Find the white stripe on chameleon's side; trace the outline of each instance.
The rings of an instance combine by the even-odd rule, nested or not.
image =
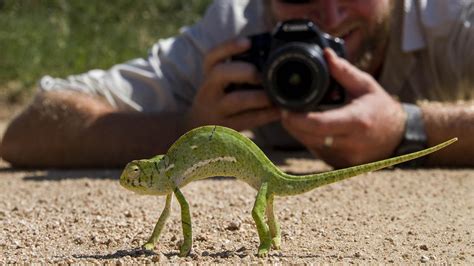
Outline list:
[[[176,165],[172,164],[170,165],[163,170],[166,172],[174,168],[175,166]]]
[[[207,165],[213,163],[221,161],[226,162],[237,162],[236,158],[232,156],[221,156],[223,157],[218,157],[200,161],[196,163],[184,171],[184,172],[181,177],[177,178],[176,183],[176,185],[180,186],[193,172],[199,168]]]

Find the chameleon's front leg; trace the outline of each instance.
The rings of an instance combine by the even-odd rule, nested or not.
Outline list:
[[[262,257],[267,255],[271,247],[271,237],[270,233],[269,228],[265,221],[265,214],[267,195],[268,183],[263,183],[260,188],[257,194],[256,200],[253,207],[252,212],[252,216],[256,224],[257,229],[260,241],[260,244],[258,250],[258,256]]]
[[[191,252],[192,246],[192,229],[191,218],[190,214],[189,205],[186,200],[184,196],[179,189],[180,188],[176,188],[174,192],[177,199],[181,207],[181,213],[182,227],[184,238],[183,243],[180,248],[180,256],[186,256]]]
[[[266,209],[267,213],[268,221],[269,228],[272,239],[273,248],[276,249],[280,249],[281,245],[281,232],[279,223],[276,216],[274,212],[274,196],[275,195],[271,194],[267,196],[267,205]]]
[[[152,234],[146,244],[144,244],[143,248],[147,250],[153,250],[158,240],[162,230],[170,213],[170,206],[172,197],[172,193],[171,193],[167,195],[166,200],[165,206],[161,214],[157,223],[156,224]]]

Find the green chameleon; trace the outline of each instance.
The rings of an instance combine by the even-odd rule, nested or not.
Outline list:
[[[190,253],[192,246],[192,227],[189,206],[180,189],[192,181],[215,176],[232,176],[245,182],[258,191],[252,211],[252,216],[256,225],[260,241],[258,256],[266,256],[272,245],[276,249],[280,249],[281,235],[279,224],[275,216],[273,205],[274,196],[286,196],[300,194],[321,186],[351,177],[363,173],[376,170],[423,156],[443,148],[457,140],[455,138],[433,147],[417,152],[376,162],[323,173],[298,176],[287,174],[278,169],[250,139],[229,128],[217,126],[203,126],[190,131],[178,139],[169,149],[166,155],[159,155],[150,159],[135,160],[127,164],[120,178],[120,184],[125,188],[140,194],[155,195],[166,195],[166,203],[152,234],[147,243],[143,247],[147,250],[152,250],[157,242],[170,212],[171,199],[174,192],[181,208],[182,230],[185,237],[180,248],[180,256],[185,256]]]

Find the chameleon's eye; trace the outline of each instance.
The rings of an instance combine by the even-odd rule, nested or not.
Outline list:
[[[140,174],[140,170],[138,166],[132,166],[128,173],[128,178],[130,179],[134,179],[138,178]]]

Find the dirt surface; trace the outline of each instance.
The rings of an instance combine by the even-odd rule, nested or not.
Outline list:
[[[21,262],[74,263],[199,263],[317,263],[321,262],[370,263],[431,263],[474,264],[474,171],[469,169],[447,170],[438,169],[418,170],[392,170],[375,172],[323,187],[299,196],[276,199],[276,211],[282,226],[282,250],[272,251],[268,257],[262,259],[255,256],[258,239],[250,212],[256,192],[245,184],[229,178],[211,179],[192,183],[182,190],[191,205],[194,234],[193,250],[190,256],[183,258],[177,256],[178,245],[182,239],[178,203],[173,200],[172,213],[157,248],[152,252],[143,252],[139,248],[149,236],[164,204],[164,198],[136,195],[121,188],[117,181],[121,169],[101,170],[31,170],[11,169],[7,163],[0,161],[0,264]],[[271,159],[286,170],[296,173],[303,173],[328,170],[328,166],[304,153],[283,153],[270,152]],[[0,131],[5,127],[3,121],[0,125]]]

